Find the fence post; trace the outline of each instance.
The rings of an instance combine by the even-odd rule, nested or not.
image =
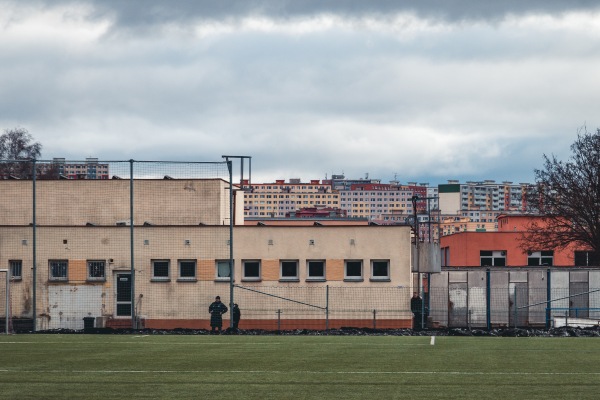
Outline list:
[[[517,319],[518,315],[517,304],[517,293],[518,291],[516,286],[515,285],[514,296],[514,328],[517,328]]]
[[[468,330],[471,330],[471,325],[472,313],[473,309],[472,311],[469,307],[468,313],[468,317],[467,326]]]
[[[229,263],[230,277],[229,281],[230,297],[230,309],[233,310],[234,298],[234,263],[233,259],[234,255],[233,234],[233,217],[234,219],[233,205],[232,162],[227,159],[227,166],[229,174]],[[233,328],[234,324],[233,316],[233,312],[230,312],[230,328],[234,329]],[[240,179],[243,181],[243,159],[241,162],[242,174]],[[243,185],[240,185],[240,189],[244,190],[243,189]]]
[[[0,273],[5,272],[6,274],[6,286],[5,291],[6,299],[6,304],[5,325],[5,332],[8,336],[9,332],[9,328],[10,308],[10,283],[9,285],[10,277],[10,267],[7,269],[0,269]]]
[[[491,330],[491,272],[489,268],[486,271],[486,325],[488,330]]]
[[[278,315],[277,320],[277,330],[279,334],[281,331],[281,309],[278,309],[277,312]]]
[[[376,311],[374,308],[373,313],[373,329],[376,329]]]
[[[326,285],[326,306],[325,310],[326,316],[326,334],[330,333],[329,332],[329,285]]]
[[[547,279],[546,277],[547,283],[547,295],[546,314],[546,321],[545,328],[548,329],[550,328],[551,318],[551,271],[548,267],[547,272]]]
[[[130,239],[130,264],[131,262],[130,270],[131,296],[130,294],[131,308],[131,317],[132,329],[137,329],[136,313],[135,306],[135,272],[134,241],[134,159],[129,159],[130,167]]]
[[[32,242],[33,240],[32,249],[32,275],[33,273],[32,282],[32,293],[33,301],[32,308],[33,332],[37,332],[37,235],[37,225],[36,216],[37,212],[36,207],[36,161],[35,157],[32,161],[32,204]]]

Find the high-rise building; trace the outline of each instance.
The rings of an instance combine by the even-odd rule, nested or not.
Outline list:
[[[63,176],[69,179],[109,179],[109,165],[106,163],[99,163],[97,158],[86,158],[84,162],[76,161],[71,161],[67,162],[64,158],[53,158],[53,163],[57,166],[59,175]]]
[[[330,184],[323,183],[319,180],[311,180],[309,183],[303,182],[299,179],[290,179],[287,183],[283,180],[277,180],[273,183],[253,183],[249,185],[247,180],[243,182],[245,194],[244,203],[244,215],[247,217],[265,217],[282,218],[294,211],[306,208],[339,208],[339,192],[333,191]]]
[[[469,181],[465,183],[460,183],[456,180],[449,180],[447,184],[441,184],[438,186],[439,192],[439,204],[442,214],[459,215],[471,217],[476,217],[475,215],[467,215],[463,212],[480,211],[496,211],[511,212],[509,211],[521,212],[526,211],[525,194],[530,185],[526,183],[514,184],[508,181],[497,183],[493,180],[486,180],[482,182]],[[473,222],[478,222],[477,217]]]

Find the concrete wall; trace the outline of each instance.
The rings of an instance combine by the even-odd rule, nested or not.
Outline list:
[[[569,308],[580,307],[579,316],[587,317],[585,308],[600,308],[600,270],[567,270],[556,268],[550,269],[550,298],[548,298],[548,269],[494,269],[489,271],[489,288],[490,322],[492,327],[511,326],[545,326],[547,304],[550,299],[551,307],[558,310],[552,311],[551,316],[564,316]],[[441,326],[456,327],[487,327],[488,277],[486,269],[463,270],[446,270],[439,274],[431,275],[430,309],[432,319]],[[599,310],[589,310],[589,316],[595,318]],[[575,316],[571,309],[571,317]]]

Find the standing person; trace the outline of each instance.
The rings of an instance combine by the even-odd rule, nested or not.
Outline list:
[[[209,305],[209,312],[211,315],[210,323],[211,329],[211,333],[214,333],[216,328],[220,334],[222,327],[222,315],[226,313],[228,309],[225,304],[220,301],[220,296],[216,296],[215,301]]]
[[[241,312],[239,308],[238,304],[234,303],[233,306],[232,312],[233,314],[233,327],[234,329],[238,329],[238,325],[241,317]]]
[[[423,303],[421,298],[417,292],[413,292],[413,296],[411,299],[411,311],[414,315],[413,322],[413,329],[418,330],[423,329],[422,322],[422,315],[423,317],[422,311]]]

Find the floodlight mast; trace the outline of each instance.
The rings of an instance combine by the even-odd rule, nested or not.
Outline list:
[[[422,329],[424,320],[424,302],[423,300],[424,296],[421,279],[420,265],[419,252],[419,227],[417,211],[417,201],[421,198],[417,195],[413,195],[411,199],[413,208],[414,228],[414,237],[415,243],[414,247],[415,253],[415,257],[413,258],[417,271],[417,290],[421,299],[421,321],[416,321],[417,327],[415,328],[413,325],[413,329],[417,328]]]
[[[427,201],[427,211],[428,217],[427,221],[428,225],[428,242],[432,242],[431,225],[431,219],[430,200],[438,199],[438,196],[426,197],[421,197],[415,194],[411,198],[413,209],[414,226],[415,248],[415,262],[417,270],[418,290],[422,300],[421,303],[422,305],[420,327],[423,328],[425,321],[425,295],[424,286],[422,282],[419,254],[419,247],[420,237],[417,207],[417,202],[425,200]],[[429,272],[427,272],[428,294],[429,297],[429,286],[431,281]],[[427,300],[428,308],[430,300],[428,296]],[[439,224],[438,226],[438,241],[439,239]],[[438,224],[439,222],[439,213],[438,215]]]
[[[234,219],[233,202],[233,171],[231,158],[235,158],[240,159],[240,189],[244,191],[244,160],[248,158],[249,168],[249,174],[248,185],[251,189],[251,156],[221,155],[225,159],[227,163],[229,174],[229,212],[230,221],[229,226],[229,245],[230,255],[229,259],[230,275],[229,279],[230,299],[230,303],[229,307],[230,311],[230,329],[234,327],[233,307],[234,303],[234,283],[233,285],[234,273],[233,246],[233,223]]]

